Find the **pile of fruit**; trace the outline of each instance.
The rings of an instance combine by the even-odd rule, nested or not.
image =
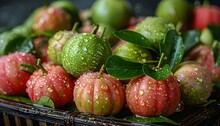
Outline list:
[[[77,10],[74,4],[68,1],[54,1],[48,5],[37,8],[23,24],[9,29],[0,30],[0,91],[1,97],[6,98],[21,96],[30,100],[29,102],[35,104],[41,104],[55,108],[64,108],[66,104],[70,104],[81,112],[104,116],[116,115],[125,109],[135,115],[143,117],[156,117],[163,116],[168,117],[177,112],[181,112],[184,105],[199,105],[208,104],[213,90],[220,87],[220,7],[206,4],[195,7],[185,0],[162,0],[158,5],[155,11],[155,16],[132,17],[132,7],[127,0],[97,0],[86,13]]]

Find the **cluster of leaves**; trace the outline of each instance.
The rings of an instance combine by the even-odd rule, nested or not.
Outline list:
[[[154,48],[153,47],[148,39],[144,36],[134,31],[126,30],[120,30],[122,31],[118,31],[114,32],[114,35],[120,39],[140,46],[150,50],[155,54],[159,55],[160,58],[157,66],[150,64],[144,64],[138,63],[116,55],[112,55],[106,62],[106,71],[111,75],[119,79],[124,80],[129,79],[145,74],[155,79],[156,80],[162,80],[170,76],[172,72],[176,69],[180,62],[181,62],[185,52],[187,51],[199,42],[199,37],[201,33],[200,31],[194,30],[185,32],[181,35],[177,32],[175,30],[171,30],[167,32],[163,40],[161,40],[160,45],[158,50]]]

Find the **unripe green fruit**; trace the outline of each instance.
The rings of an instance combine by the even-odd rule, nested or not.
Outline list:
[[[164,19],[169,21],[173,23],[174,24],[176,24],[181,21],[182,22],[186,22],[190,17],[192,13],[192,8],[190,4],[189,4],[187,0],[163,0],[161,1],[160,1],[156,9],[156,16],[164,18]]]
[[[145,48],[143,48],[139,46],[128,42],[125,42],[121,44],[116,47],[114,51],[114,54],[128,59],[132,61],[141,63],[145,63],[149,60],[152,60],[152,57],[149,51]]]
[[[69,39],[69,40],[65,45],[62,51],[62,64],[65,70],[69,73],[75,77],[79,77],[81,75],[85,72],[90,71],[95,71],[100,69],[103,64],[105,64],[105,63],[108,58],[108,57],[112,55],[111,47],[107,40],[106,41],[97,36],[97,35],[89,33],[82,33],[80,34],[74,35],[73,37]]]
[[[74,35],[73,31],[61,31],[57,32],[54,36],[50,38],[48,48],[48,54],[51,60],[54,63],[58,65],[62,65],[62,60],[61,53],[64,46],[69,39]]]
[[[167,21],[162,18],[158,17],[147,17],[145,20],[140,23],[135,27],[135,31],[143,35],[150,40],[150,41],[154,47],[158,49],[159,48],[159,44],[161,40],[165,37],[166,33],[170,30],[174,30],[175,28],[174,24],[171,23]]]
[[[128,25],[129,19],[131,16],[131,9],[129,3],[125,0],[96,0],[94,4],[92,5],[91,10],[91,14],[92,18],[95,23],[100,23],[104,24],[109,25],[116,29],[122,29],[127,27]]]
[[[208,28],[204,28],[206,29],[203,29],[200,37],[200,41],[205,44],[209,46],[211,46],[214,40],[213,36],[211,32]]]

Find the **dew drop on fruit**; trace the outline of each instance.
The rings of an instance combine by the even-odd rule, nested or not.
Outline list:
[[[104,84],[102,86],[101,84],[101,89],[106,90],[108,89],[108,86]]]
[[[95,99],[97,100],[99,98],[98,95],[95,95]]]
[[[144,90],[140,90],[139,93],[141,95],[143,95],[144,94]]]
[[[48,88],[46,89],[50,92],[54,91],[52,90],[54,89]]]
[[[196,78],[196,79],[200,84],[203,80],[201,78]]]
[[[140,105],[142,106],[146,106],[145,105],[144,101],[140,101]]]

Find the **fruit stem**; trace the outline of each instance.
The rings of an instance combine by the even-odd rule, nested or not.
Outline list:
[[[180,31],[183,25],[183,23],[184,22],[180,21],[178,23],[177,21],[176,27],[176,31],[180,33]]]
[[[99,26],[100,25],[96,24],[93,29],[91,33],[92,34],[96,34],[98,30]]]
[[[105,26],[102,32],[101,36],[102,40],[106,31],[106,27]]]
[[[37,66],[42,70],[44,74],[47,74],[48,73],[41,63],[41,59],[38,59],[37,62]]]
[[[159,60],[158,65],[157,64],[156,68],[159,68],[161,64],[164,57],[164,53],[162,53]]]
[[[104,69],[104,65],[101,66],[103,67],[101,67],[98,75],[98,79],[100,79],[102,76]]]
[[[73,33],[76,32],[77,27],[78,29],[79,23],[80,22],[75,22],[73,28],[72,29]]]
[[[215,49],[218,43],[218,41],[216,40],[214,40],[212,45],[212,49]]]
[[[20,64],[19,69],[26,72],[30,74],[34,74],[32,73],[36,70],[39,69],[39,68],[33,65],[29,64]]]
[[[156,60],[148,60],[150,61],[146,61],[145,64],[158,63],[160,61]]]

